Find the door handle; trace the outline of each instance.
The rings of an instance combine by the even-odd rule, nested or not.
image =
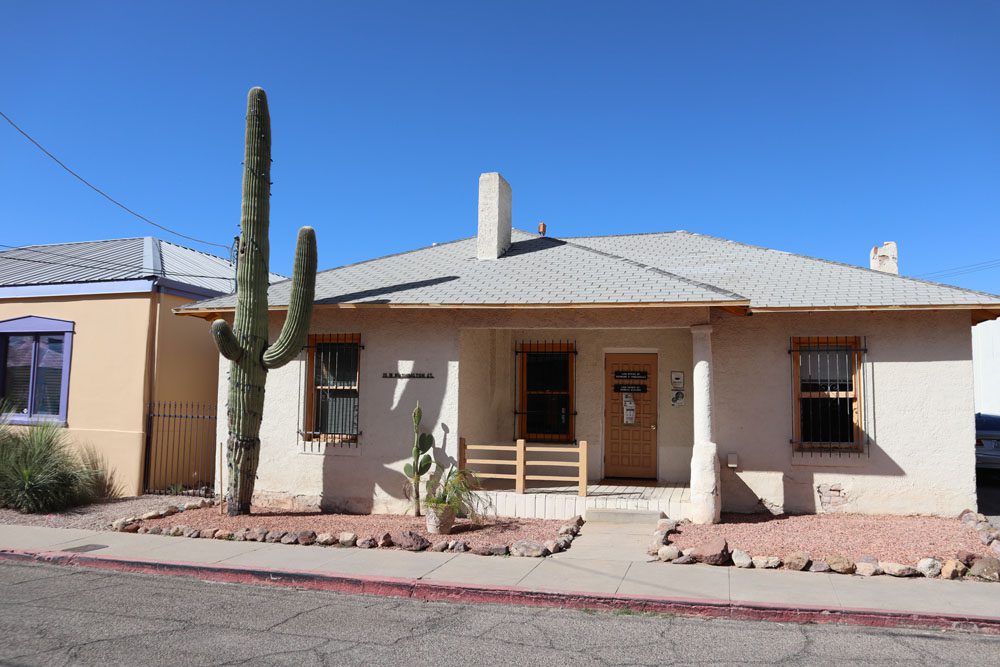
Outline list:
[[[652,430],[656,430],[657,429],[657,425],[654,423],[650,425],[650,429]]]

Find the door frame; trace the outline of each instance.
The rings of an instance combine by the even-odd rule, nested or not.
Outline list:
[[[659,433],[660,429],[659,398],[660,352],[656,349],[644,349],[609,349],[603,350],[602,377],[602,443],[603,447],[602,464],[603,476],[607,478],[608,467],[607,460],[609,449],[609,409],[607,385],[608,381],[608,362],[610,356],[619,355],[647,355],[653,357],[656,370],[655,375],[647,380],[656,387],[655,398],[652,406],[656,427],[653,438],[653,459],[650,477],[622,478],[621,479],[659,480]]]

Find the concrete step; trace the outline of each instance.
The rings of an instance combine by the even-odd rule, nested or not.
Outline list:
[[[654,527],[659,519],[665,518],[666,514],[658,510],[641,510],[606,508],[587,508],[584,518],[589,523],[622,524],[648,524]]]

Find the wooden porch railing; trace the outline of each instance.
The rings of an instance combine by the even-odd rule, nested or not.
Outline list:
[[[587,441],[580,441],[575,445],[529,444],[523,439],[517,440],[514,445],[504,444],[467,444],[465,437],[459,437],[459,468],[470,469],[480,478],[513,480],[516,494],[524,494],[526,481],[553,481],[574,482],[578,484],[578,495],[582,497],[587,496]],[[528,467],[547,467],[576,468],[576,475],[551,475],[529,474]],[[468,458],[468,451],[474,452],[514,452],[514,458]],[[576,454],[577,461],[536,459],[533,454],[554,454],[552,453]],[[514,469],[508,472],[481,472],[474,466],[498,466],[506,470]]]

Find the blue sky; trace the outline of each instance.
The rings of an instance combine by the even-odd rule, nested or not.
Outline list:
[[[6,3],[0,29],[0,110],[87,178],[141,213],[179,231],[226,245],[238,231],[245,94],[255,84],[268,90],[273,124],[272,270],[289,272],[297,226],[316,226],[323,268],[475,234],[478,173],[499,170],[513,186],[515,226],[531,230],[543,219],[555,237],[684,229],[866,266],[868,248],[887,239],[899,242],[901,272],[914,276],[1000,258],[1000,2],[904,2],[390,3],[173,2],[169,3]],[[50,162],[5,123],[0,123],[0,220],[5,245],[20,245],[159,233],[115,208]],[[943,278],[963,286],[1000,293],[999,261],[994,268]]]

